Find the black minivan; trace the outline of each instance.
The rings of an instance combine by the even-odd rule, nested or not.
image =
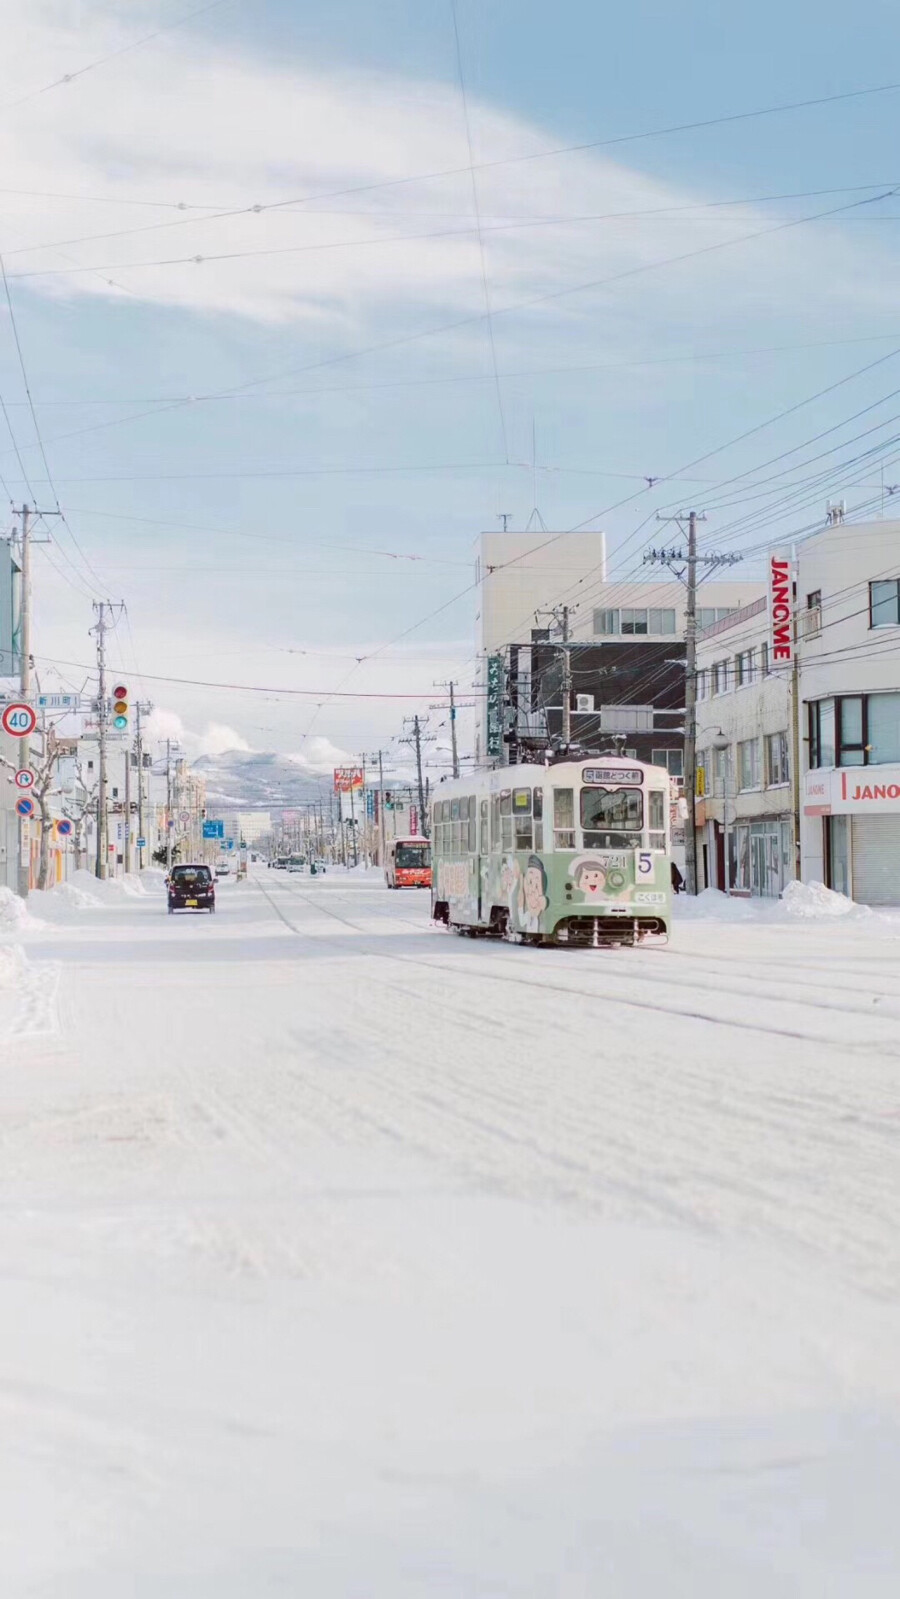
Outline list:
[[[215,882],[210,868],[204,864],[185,864],[172,866],[167,881],[169,915],[180,909],[200,909],[215,913]]]

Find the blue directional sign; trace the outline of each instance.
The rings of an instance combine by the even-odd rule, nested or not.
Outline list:
[[[224,837],[224,820],[209,819],[211,820],[204,820],[202,826],[202,834],[205,839],[220,839]]]

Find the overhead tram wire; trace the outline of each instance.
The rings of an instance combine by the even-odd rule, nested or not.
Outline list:
[[[732,238],[715,242],[677,255],[639,264],[605,278],[546,292],[515,304],[493,308],[490,313],[470,316],[431,331],[436,333],[518,311],[592,289],[601,288],[638,275],[714,253],[799,226],[828,219],[893,197],[900,193],[900,184],[864,198],[803,216],[789,218]],[[41,268],[9,273],[13,280],[81,275],[108,271],[144,270],[187,265],[201,266],[224,261],[314,253],[358,247],[365,244],[387,246],[415,239],[448,237],[447,230],[437,232],[361,240],[319,242],[312,244],[269,247],[123,262],[99,263],[63,268]],[[182,224],[172,223],[157,226],[177,226]],[[467,230],[450,230],[451,234]]]
[[[206,0],[205,4],[161,26],[152,32],[124,44],[89,63],[38,88],[27,92],[15,100],[0,104],[0,113],[15,109],[59,87],[67,86],[83,76],[140,47],[155,40],[165,34],[182,27],[232,0]],[[881,91],[871,89],[872,93]]]
[[[860,376],[880,365],[900,352],[895,349],[885,357],[879,358],[876,362],[868,363],[862,368],[858,369],[844,378],[820,391],[784,411],[778,413],[774,416],[748,430],[710,451],[704,456],[695,461],[688,463],[685,467],[665,476],[661,481],[667,483],[676,482],[679,470],[688,470],[700,460],[707,460],[749,437],[761,431],[766,427],[774,424],[827,394],[854,378]],[[602,516],[608,515],[612,510],[621,508],[624,504],[630,503],[639,498],[649,490],[642,490],[611,507],[599,511],[562,533],[556,534],[526,553],[533,554],[565,537],[567,533],[577,531],[585,527],[591,522],[597,520]],[[649,519],[648,517],[629,537],[625,545],[616,553],[621,553],[621,549],[632,543]],[[515,557],[511,562],[500,564],[501,571],[505,566],[513,564],[524,557]],[[729,483],[735,479],[725,479],[724,483]],[[782,454],[796,453],[795,449]],[[520,625],[527,626],[528,618]],[[784,457],[773,457],[773,461]],[[571,588],[563,593],[572,592]],[[804,448],[803,444],[795,448]],[[558,603],[557,600],[550,603]]]
[[[399,335],[297,367],[289,368],[206,394],[184,397],[148,410],[142,415],[156,417],[177,410],[211,401],[243,396],[249,391],[300,373],[319,370],[351,360],[400,348],[419,341],[474,325],[484,320],[484,313],[475,313],[408,334]],[[659,269],[760,237],[839,213],[872,201],[864,200],[806,217],[793,219],[736,239],[702,247],[698,250],[627,269],[606,279],[593,280],[561,290],[556,290],[496,309],[494,315],[514,314],[565,296],[608,285],[647,271]],[[100,426],[109,428],[140,420],[139,414],[125,419],[116,419]],[[83,270],[94,272],[103,270],[95,266]]]
[[[233,693],[260,694],[276,698],[307,698],[318,699],[324,697],[358,700],[412,700],[437,699],[449,706],[449,696],[442,698],[433,688],[425,689],[420,693],[389,691],[355,691],[343,693],[336,690],[306,689],[285,686],[257,685],[194,679],[168,674],[142,672],[141,676],[149,681],[220,690]],[[45,664],[92,671],[91,664],[46,655],[41,657]]]
[[[67,531],[72,542],[87,570],[99,585],[98,593],[103,594],[102,580],[84,553],[61,508],[60,501],[49,466],[29,382],[14,308],[2,254],[0,254],[0,272],[23,383],[33,426],[48,484],[55,500],[55,509]],[[21,464],[18,444],[14,447]]]

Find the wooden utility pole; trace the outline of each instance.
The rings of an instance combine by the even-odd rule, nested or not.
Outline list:
[[[536,623],[542,617],[549,617],[560,633],[560,643],[558,647],[562,650],[562,748],[568,752],[572,737],[571,722],[573,683],[572,678],[570,634],[570,619],[577,607],[562,605],[547,611],[539,611],[534,614]]]
[[[706,553],[698,556],[696,524],[706,519],[705,514],[692,511],[668,518],[658,514],[658,521],[676,521],[682,527],[687,521],[687,549],[653,549],[644,556],[645,564],[667,565],[686,587],[685,634],[684,779],[687,814],[685,822],[685,885],[687,893],[695,895],[697,890],[695,812],[696,788],[696,704],[697,682],[696,659],[698,566],[702,566],[709,571],[719,566],[733,564],[742,558],[739,553]]]

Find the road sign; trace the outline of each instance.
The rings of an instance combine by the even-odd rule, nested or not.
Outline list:
[[[28,818],[33,815],[35,808],[34,802],[28,795],[24,795],[16,801],[15,808],[20,817]]]
[[[12,737],[19,738],[28,737],[34,730],[37,720],[36,713],[32,707],[22,702],[13,702],[5,707],[0,718],[0,724],[5,732]]]
[[[63,819],[56,822],[56,830],[58,835],[63,838],[69,837],[72,833],[73,827],[71,820],[67,819]]]
[[[29,768],[22,768],[15,772],[14,780],[16,787],[22,790],[28,790],[33,787],[35,780],[35,773]]]
[[[78,694],[66,693],[52,693],[50,694],[38,694],[37,699],[37,706],[42,709],[63,709],[78,710],[82,699]]]
[[[188,811],[183,811],[179,813],[179,820],[182,827],[187,827],[190,825],[191,817],[191,813]]]
[[[216,819],[208,819],[203,821],[202,828],[202,835],[204,839],[222,839],[224,836],[224,821]]]
[[[144,849],[146,846],[146,838],[138,838],[137,843],[138,849]]]

